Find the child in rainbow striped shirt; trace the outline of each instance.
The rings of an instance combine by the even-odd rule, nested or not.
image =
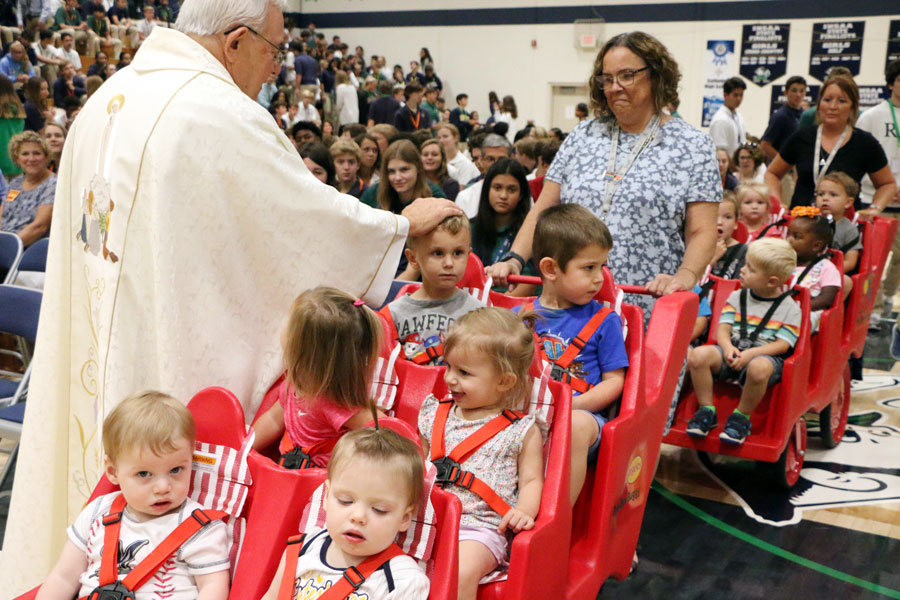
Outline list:
[[[785,357],[796,344],[801,321],[801,309],[788,292],[782,292],[783,285],[792,275],[797,263],[797,255],[789,243],[782,239],[765,238],[749,243],[745,264],[740,273],[741,288],[728,297],[718,325],[717,344],[695,348],[688,357],[688,364],[699,407],[688,424],[687,433],[695,437],[704,437],[717,426],[716,408],[713,402],[713,381],[730,381],[742,386],[741,398],[737,408],[728,418],[720,437],[721,441],[740,445],[749,434],[751,427],[750,416],[762,399],[768,387],[780,381]]]

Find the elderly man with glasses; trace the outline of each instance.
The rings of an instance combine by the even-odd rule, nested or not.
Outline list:
[[[12,597],[41,581],[64,542],[63,527],[78,512],[101,474],[100,423],[117,402],[139,389],[161,389],[186,400],[205,386],[222,385],[239,396],[249,420],[282,370],[279,331],[292,300],[302,290],[319,285],[335,286],[379,306],[386,297],[407,235],[422,235],[459,210],[448,200],[418,199],[400,215],[369,208],[315,179],[269,113],[255,101],[263,81],[281,67],[284,30],[282,0],[186,0],[173,29],[155,27],[129,68],[115,74],[91,97],[74,122],[61,157],[41,320],[14,492],[0,566],[0,589]]]

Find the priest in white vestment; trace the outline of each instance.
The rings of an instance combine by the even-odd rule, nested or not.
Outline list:
[[[249,422],[264,393],[282,370],[278,331],[296,294],[315,285],[333,285],[378,304],[386,297],[407,234],[423,234],[457,209],[447,201],[417,200],[400,216],[371,208],[316,181],[268,112],[254,101],[262,83],[276,68],[283,36],[282,0],[186,0],[174,30],[156,27],[129,67],[115,74],[89,99],[72,128],[61,159],[39,333],[9,521],[0,561],[0,590],[9,598],[39,583],[51,569],[66,538],[65,530],[90,494],[101,473],[101,426],[104,416],[125,396],[144,389],[159,389],[185,401],[210,384],[224,386],[241,398]]]

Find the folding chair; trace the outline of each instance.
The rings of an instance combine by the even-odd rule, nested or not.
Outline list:
[[[28,343],[34,343],[36,337],[42,294],[39,290],[9,285],[0,285],[0,332],[15,335],[19,340],[20,352],[4,351],[2,353],[17,356],[25,368],[25,375],[4,371],[2,374],[16,379],[0,378],[0,405],[10,404],[23,400],[27,389],[27,383],[30,372],[30,354],[28,350]]]
[[[16,276],[17,268],[22,256],[23,250],[23,246],[21,240],[18,235],[7,232],[0,232],[0,279],[0,283],[5,284],[9,284],[13,282]]]
[[[42,238],[29,246],[25,249],[18,266],[15,281],[17,285],[36,288],[42,288],[46,269],[47,257],[49,242],[49,238]]]

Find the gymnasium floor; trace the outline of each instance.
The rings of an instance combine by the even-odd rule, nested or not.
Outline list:
[[[900,597],[900,366],[889,356],[890,323],[882,321],[879,332],[870,332],[866,348],[864,381],[853,383],[848,431],[839,447],[828,452],[811,434],[800,481],[791,493],[780,491],[765,482],[766,473],[753,462],[702,458],[694,451],[664,445],[654,488],[650,493],[638,549],[640,562],[636,571],[624,582],[607,581],[599,597],[604,600],[637,598],[676,600],[729,599],[803,600],[810,598],[870,600]]]
[[[810,598],[875,600],[900,597],[900,368],[889,356],[890,323],[882,323],[880,332],[871,332],[867,343],[865,380],[853,384],[848,432],[839,448],[827,452],[811,435],[802,478],[792,493],[774,491],[754,462],[702,462],[695,452],[664,445],[656,482],[650,494],[638,550],[640,562],[636,571],[624,582],[608,581],[598,597],[605,600],[638,598],[675,600],[728,599],[804,600]],[[0,537],[5,527],[9,497],[0,491]],[[0,453],[0,464],[7,458]]]

